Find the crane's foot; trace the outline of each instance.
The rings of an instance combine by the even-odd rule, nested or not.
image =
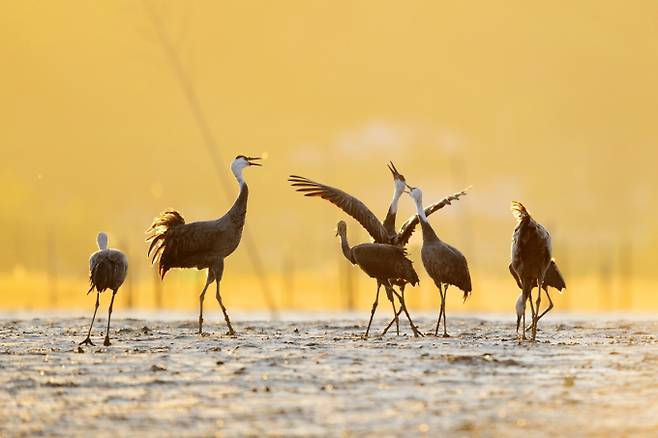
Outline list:
[[[95,346],[95,345],[88,336],[86,339],[79,343],[79,345],[88,345]]]
[[[446,331],[442,336],[442,337],[447,338],[451,337]]]
[[[411,327],[412,331],[414,335],[414,337],[424,337],[424,335],[416,326],[412,324]]]
[[[236,336],[236,335],[235,331],[231,328],[232,329],[229,329],[226,333],[227,336]]]
[[[110,340],[108,336],[106,336],[104,340],[104,346],[110,346],[111,344]]]

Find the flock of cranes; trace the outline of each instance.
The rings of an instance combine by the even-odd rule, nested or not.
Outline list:
[[[449,285],[459,289],[465,302],[473,290],[466,257],[456,248],[440,239],[429,222],[430,215],[466,195],[467,189],[424,207],[421,189],[408,184],[405,178],[391,162],[388,166],[394,181],[393,197],[383,222],[359,199],[339,189],[296,175],[288,177],[292,187],[308,197],[319,197],[328,201],[356,220],[368,233],[374,241],[350,246],[347,236],[347,224],[342,220],[337,223],[336,236],[340,238],[341,251],[347,260],[377,282],[377,288],[367,328],[364,337],[368,337],[378,303],[382,285],[393,310],[393,318],[384,330],[382,336],[395,324],[396,334],[400,333],[399,317],[403,312],[415,337],[424,336],[412,320],[404,300],[406,284],[414,286],[419,283],[419,277],[407,255],[406,246],[417,225],[421,226],[423,241],[421,257],[424,268],[437,287],[440,299],[439,312],[434,334],[438,335],[443,320],[443,336],[448,337],[445,306]],[[258,157],[239,155],[232,161],[231,170],[240,187],[239,195],[227,213],[215,220],[186,223],[181,214],[173,210],[166,210],[156,217],[147,231],[148,255],[162,278],[172,268],[208,269],[206,282],[199,296],[198,334],[202,334],[204,297],[209,285],[215,281],[216,298],[223,313],[229,335],[235,334],[221,296],[220,285],[224,268],[224,259],[234,252],[240,242],[246,216],[248,189],[242,170],[250,166],[260,166]],[[512,258],[509,269],[522,293],[516,302],[517,334],[521,327],[521,338],[526,340],[526,331],[531,331],[531,338],[535,340],[538,320],[553,308],[548,288],[564,289],[566,284],[551,254],[551,238],[547,230],[532,217],[520,202],[512,202],[512,211],[517,222],[512,239]],[[107,247],[107,234],[99,233],[97,240],[99,250],[90,257],[90,292],[95,289],[97,293],[95,308],[87,337],[80,344],[94,345],[90,338],[101,292],[109,288],[112,292],[104,345],[109,345],[110,320],[115,296],[126,278],[128,267],[127,257],[121,252]],[[399,200],[405,193],[412,199],[417,212],[397,230],[395,225]],[[543,288],[550,305],[540,314],[541,294]],[[526,304],[530,302],[532,319],[530,325],[526,325]],[[533,305],[532,290],[537,287],[537,299]]]

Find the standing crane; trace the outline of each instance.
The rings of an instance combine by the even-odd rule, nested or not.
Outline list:
[[[536,334],[539,308],[541,300],[541,295],[546,273],[550,265],[552,258],[551,238],[549,232],[540,224],[533,219],[525,207],[519,202],[513,200],[511,209],[517,223],[512,236],[511,259],[511,267],[517,282],[521,284],[523,309],[522,320],[523,324],[522,339],[526,339],[525,332],[525,313],[526,303],[529,298],[532,314],[532,340],[536,340]],[[538,288],[536,308],[533,306],[531,293],[534,286]]]
[[[556,289],[561,293],[566,287],[565,281],[554,259],[552,259],[546,272],[543,285],[542,287],[547,296],[549,303],[548,307],[538,316],[537,321],[538,321],[554,307],[549,292],[548,287],[552,287]],[[517,334],[519,329],[520,323],[524,312],[523,297],[523,293],[521,293],[518,298],[515,306],[517,315]],[[509,270],[521,290],[522,288],[522,284],[510,263]],[[528,331],[531,327],[526,328]]]
[[[391,284],[391,280],[401,280],[416,285],[419,280],[410,260],[406,256],[406,250],[400,246],[378,243],[365,243],[350,247],[347,238],[347,227],[345,222],[341,220],[337,225],[337,234],[340,238],[342,251],[345,257],[353,264],[357,265],[369,276],[377,280],[377,290],[365,336],[367,338],[378,303],[380,288],[384,285],[389,301],[394,302],[394,295],[398,295],[402,309],[405,313],[415,337],[420,334],[407,311],[403,297],[395,292]]]
[[[444,337],[448,337],[446,325],[445,303],[448,286],[453,285],[462,290],[464,302],[468,297],[472,289],[471,280],[466,258],[459,250],[440,240],[431,226],[422,205],[422,191],[418,188],[409,187],[408,193],[415,203],[423,234],[423,242],[421,253],[423,264],[427,272],[438,288],[441,300],[441,304],[435,332],[438,336],[439,325],[443,317]]]
[[[112,290],[112,295],[108,313],[107,329],[104,341],[105,346],[111,345],[109,336],[110,328],[110,322],[115,296],[127,276],[128,264],[127,258],[120,250],[108,248],[108,236],[102,232],[97,235],[97,243],[99,250],[92,254],[89,261],[90,269],[90,288],[87,293],[88,294],[95,289],[97,293],[96,298],[95,308],[87,337],[78,345],[94,345],[90,338],[91,332],[99,304],[100,293],[108,289]]]
[[[239,245],[245,221],[248,196],[248,187],[242,175],[244,169],[249,166],[261,166],[257,161],[260,157],[249,157],[239,154],[231,163],[231,169],[240,187],[239,195],[227,213],[216,220],[202,221],[187,224],[178,211],[166,210],[160,214],[146,231],[149,235],[146,240],[150,245],[147,253],[153,264],[157,264],[161,279],[171,268],[187,268],[208,269],[206,283],[199,297],[200,310],[198,324],[198,333],[202,334],[203,316],[203,306],[206,290],[213,280],[216,284],[216,297],[224,316],[228,329],[228,335],[235,335],[226,309],[222,301],[219,284],[222,278],[224,267],[224,261]]]
[[[394,240],[394,244],[405,248],[414,231],[420,220],[418,214],[414,214],[402,225]],[[451,205],[452,201],[460,199],[460,197],[465,196],[470,188],[469,187],[459,192],[455,193],[446,197],[440,201],[434,203],[424,208],[425,216],[428,216],[447,205]],[[405,282],[399,283],[398,281],[397,285],[399,286],[402,297],[404,297]],[[388,330],[392,325],[395,320],[394,318],[384,330],[382,335],[385,335]],[[399,317],[402,310],[400,309],[395,317]]]

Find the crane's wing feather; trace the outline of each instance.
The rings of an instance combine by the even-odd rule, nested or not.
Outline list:
[[[310,197],[318,196],[332,203],[359,222],[368,232],[377,243],[388,243],[391,239],[379,220],[365,204],[356,198],[343,191],[336,188],[319,183],[300,176],[291,175],[288,180],[296,190]]]
[[[564,279],[557,265],[554,260],[551,260],[550,264],[546,272],[544,280],[544,285],[555,288],[560,292],[567,287]]]
[[[419,218],[417,214],[415,214],[408,219],[401,227],[396,237],[396,244],[406,246],[410,238],[419,222]],[[457,200],[466,195],[470,187],[469,187],[461,191],[453,194],[452,194],[438,202],[432,204],[425,208],[425,215],[428,216],[447,205],[450,205],[453,201]]]

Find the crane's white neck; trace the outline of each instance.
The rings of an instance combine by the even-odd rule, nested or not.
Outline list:
[[[399,200],[403,192],[405,187],[405,183],[399,180],[396,180],[394,192],[390,208],[391,213],[395,214],[397,213]]]
[[[102,250],[106,250],[108,246],[108,236],[104,233],[102,232],[98,234],[97,239],[97,244],[99,249]]]
[[[245,167],[249,166],[249,164],[245,159],[240,158],[233,161],[231,165],[231,169],[236,179],[241,187],[246,183],[243,177],[243,171]]]
[[[423,207],[422,202],[422,195],[418,194],[416,194],[413,198],[416,205],[417,213],[421,220],[425,222],[429,221],[428,220]]]

